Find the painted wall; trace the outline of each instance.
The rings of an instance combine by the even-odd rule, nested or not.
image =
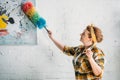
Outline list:
[[[58,40],[62,42],[63,44],[71,46],[75,46],[80,44],[79,40],[80,36],[79,34],[84,30],[87,25],[92,23],[102,29],[104,37],[104,41],[100,44],[97,45],[104,51],[104,52],[106,56],[105,70],[103,78],[103,80],[119,80],[120,78],[120,61],[119,63],[120,58],[119,54],[120,50],[120,37],[119,39],[120,33],[120,17],[120,4],[119,6],[120,2],[119,0],[37,0],[36,2],[38,12],[39,12],[41,16],[45,18],[47,21],[48,28],[53,31],[54,37]],[[63,54],[62,53],[52,42],[49,38],[48,39],[47,32],[43,29],[39,30],[38,31],[38,36],[37,34],[38,40],[38,45],[20,46],[3,46],[5,45],[0,46],[0,80],[75,80],[74,72],[72,64],[72,57],[69,57]]]

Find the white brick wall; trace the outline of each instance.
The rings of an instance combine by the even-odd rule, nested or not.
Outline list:
[[[48,28],[52,30],[55,37],[57,39],[66,45],[75,46],[80,44],[79,39],[79,34],[84,30],[85,26],[92,23],[101,28],[103,32],[104,36],[104,40],[102,43],[98,45],[103,50],[106,55],[106,59],[105,70],[103,78],[103,80],[119,80],[120,76],[120,71],[119,66],[120,68],[120,61],[119,63],[120,58],[119,54],[120,50],[120,37],[119,39],[120,33],[120,10],[120,0],[37,0],[37,9],[41,16],[43,16],[47,21]],[[38,45],[28,46],[0,46],[0,80],[75,80],[74,71],[71,60],[72,60],[72,57],[69,57],[65,55],[58,49],[56,47],[48,37],[46,31],[43,29],[39,30],[38,31]]]

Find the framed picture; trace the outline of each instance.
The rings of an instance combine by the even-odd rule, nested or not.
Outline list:
[[[37,29],[31,22],[21,9],[22,2],[23,3],[27,1],[28,0],[0,0],[0,45],[32,45],[30,44],[34,45],[37,44]],[[35,6],[35,0],[31,0],[31,3],[32,1]]]

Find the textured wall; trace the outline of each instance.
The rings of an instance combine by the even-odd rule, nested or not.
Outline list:
[[[79,35],[84,29],[87,25],[92,23],[101,28],[103,32],[104,36],[104,40],[101,44],[97,44],[104,52],[106,56],[105,70],[103,78],[103,80],[119,80],[120,78],[120,61],[119,63],[120,58],[119,54],[120,50],[120,37],[119,39],[120,33],[120,10],[120,0],[37,0],[37,10],[39,11],[40,15],[44,17],[47,21],[48,28],[52,30],[55,37],[57,39],[63,43],[64,44],[71,46],[75,46],[80,44],[79,39]],[[24,46],[0,46],[0,80],[75,80],[74,77],[74,72],[71,60],[72,60],[72,57],[69,57],[65,55],[58,49],[56,47],[48,37],[46,31],[43,29],[39,30],[38,31],[38,45]]]

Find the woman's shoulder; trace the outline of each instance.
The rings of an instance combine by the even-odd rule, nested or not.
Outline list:
[[[104,56],[104,54],[103,50],[98,47],[95,46],[92,50],[95,54],[99,54],[103,56]]]
[[[76,46],[76,48],[80,49],[84,48],[84,45],[80,45]]]
[[[77,45],[77,46],[72,47],[75,51],[79,51],[85,46],[81,45]]]

